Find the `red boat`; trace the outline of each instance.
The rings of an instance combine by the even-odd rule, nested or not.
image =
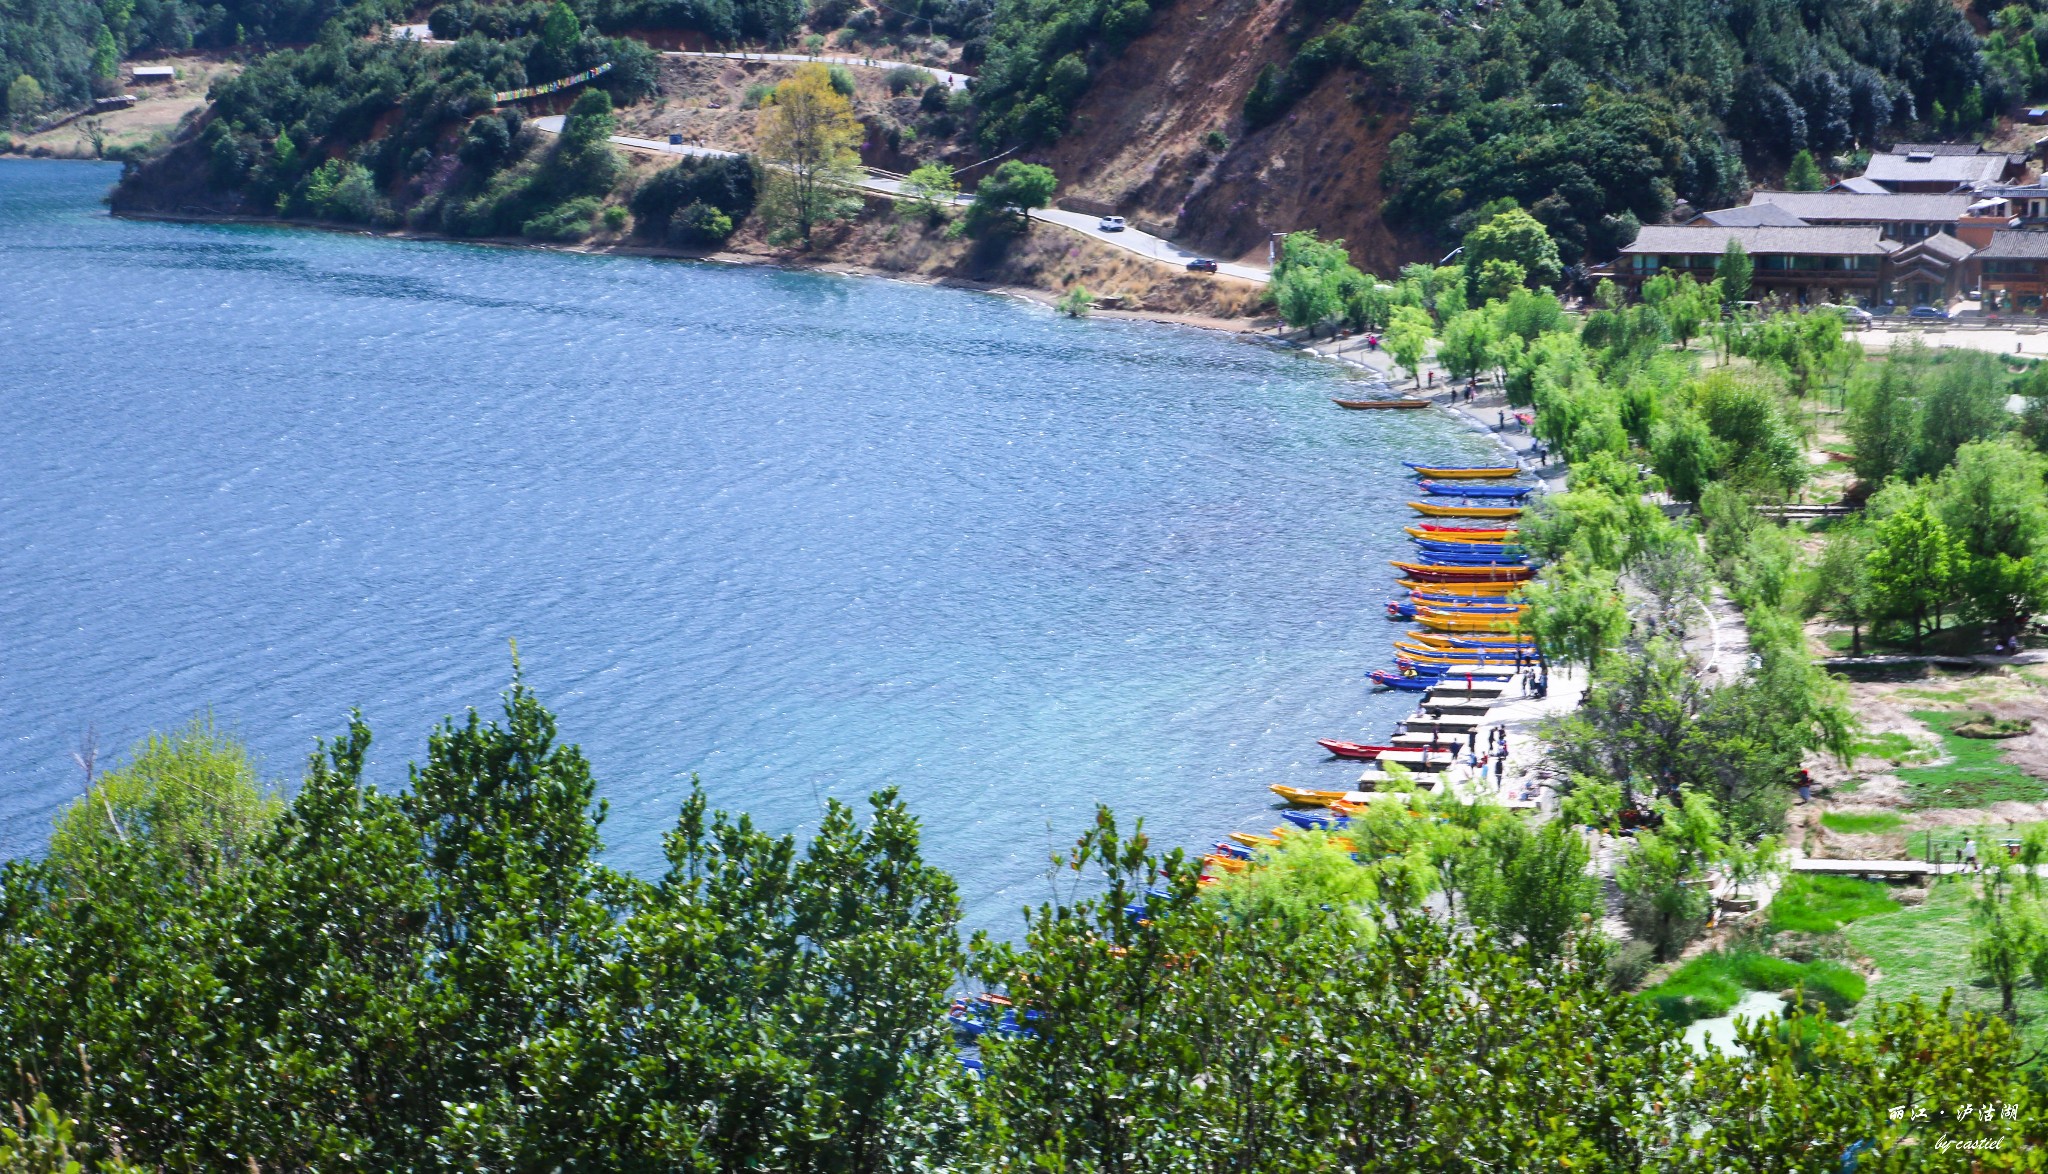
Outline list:
[[[1385,746],[1367,745],[1335,740],[1319,739],[1317,743],[1335,757],[1368,760],[1376,759],[1381,752],[1396,748]]]

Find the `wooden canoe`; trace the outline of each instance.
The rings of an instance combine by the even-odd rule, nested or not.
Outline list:
[[[1384,747],[1329,739],[1318,739],[1317,743],[1335,757],[1365,760],[1374,759]]]
[[[1512,543],[1519,533],[1517,529],[1502,528],[1494,529],[1430,528],[1404,527],[1405,532],[1417,540],[1440,543],[1490,545]]]
[[[1478,652],[1504,651],[1512,653],[1518,649],[1533,657],[1533,647],[1520,637],[1508,634],[1473,633],[1469,634],[1451,634],[1428,631],[1411,631],[1403,634],[1402,639],[1411,643],[1449,651],[1468,650]]]
[[[1403,399],[1359,400],[1333,399],[1332,402],[1343,408],[1353,410],[1384,409],[1419,409],[1431,406],[1432,400]]]
[[[1443,467],[1419,465],[1402,462],[1419,477],[1446,480],[1508,479],[1519,476],[1523,470],[1516,466],[1478,467]]]
[[[1448,505],[1410,501],[1409,506],[1425,516],[1439,517],[1486,518],[1519,518],[1525,510],[1519,506],[1482,506]]]
[[[1453,582],[1435,583],[1403,578],[1397,581],[1398,585],[1411,591],[1465,596],[1475,598],[1504,597],[1524,589],[1520,582]]]
[[[1301,788],[1278,784],[1274,784],[1268,789],[1289,803],[1300,806],[1327,806],[1338,801],[1367,801],[1367,794],[1354,790],[1334,790]]]
[[[1535,568],[1521,565],[1497,564],[1484,564],[1476,565],[1416,563],[1390,559],[1390,564],[1403,572],[1407,577],[1427,582],[1482,582],[1519,583],[1533,578],[1536,572]]]

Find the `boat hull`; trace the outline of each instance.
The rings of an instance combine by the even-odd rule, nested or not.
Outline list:
[[[1411,410],[1425,408],[1431,406],[1431,400],[1396,399],[1386,400],[1346,400],[1333,398],[1332,402],[1343,408],[1351,410]]]
[[[1525,509],[1520,506],[1463,506],[1410,501],[1409,506],[1420,514],[1433,517],[1482,518],[1512,519],[1521,517]]]
[[[1443,480],[1493,480],[1513,478],[1521,473],[1521,468],[1514,466],[1473,467],[1448,467],[1426,466],[1402,462],[1419,477]]]

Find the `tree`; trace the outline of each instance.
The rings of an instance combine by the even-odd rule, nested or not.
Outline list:
[[[1918,413],[1911,384],[1913,366],[1925,357],[1909,350],[1896,349],[1877,367],[1874,373],[1852,385],[1845,431],[1853,448],[1852,470],[1868,485],[1876,489],[1905,469],[1918,436]]]
[[[278,816],[282,802],[261,786],[246,747],[216,727],[210,717],[199,717],[173,734],[152,734],[136,747],[130,764],[99,775],[80,799],[61,815],[52,834],[50,861],[82,887],[90,888],[109,859],[128,847],[145,845],[177,864],[191,883],[203,883],[242,864]]]
[[[1712,431],[1695,411],[1679,410],[1657,421],[1653,427],[1650,449],[1655,470],[1673,497],[1680,501],[1697,502],[1711,479],[1725,462],[1724,450]]]
[[[934,161],[922,164],[909,173],[902,183],[896,209],[901,216],[923,216],[929,223],[936,224],[943,220],[952,207],[959,193],[959,186],[952,167],[946,163]]]
[[[1732,237],[1728,240],[1716,269],[1716,280],[1720,286],[1724,306],[1733,306],[1748,299],[1753,275],[1753,264],[1740,240]]]
[[[1826,177],[1817,164],[1811,151],[1802,148],[1794,155],[1785,177],[1785,190],[1796,192],[1819,192],[1827,186]]]
[[[1421,364],[1434,334],[1433,323],[1427,311],[1412,306],[1399,306],[1393,310],[1385,338],[1386,349],[1398,365],[1409,370],[1418,387],[1421,381]]]
[[[1872,548],[1868,556],[1868,579],[1875,617],[1908,621],[1915,648],[1953,595],[1956,544],[1921,492],[1900,486],[1892,500],[1885,503],[1891,511],[1874,526]]]
[[[2048,602],[2048,459],[2011,441],[1975,441],[1959,447],[1954,463],[1944,470],[1929,491],[1930,502],[1948,533],[1956,538],[1956,583],[1973,614],[2007,632],[2018,631]]]
[[[6,111],[10,120],[20,124],[31,119],[42,110],[45,100],[44,90],[36,78],[25,72],[14,77],[6,92]]]
[[[1296,264],[1280,269],[1272,279],[1272,292],[1282,320],[1289,326],[1314,330],[1323,326],[1344,312],[1345,306],[1334,271],[1308,264]]]
[[[1627,635],[1628,618],[1613,570],[1581,568],[1576,558],[1566,557],[1541,580],[1528,586],[1520,595],[1529,608],[1522,620],[1522,630],[1532,639],[1541,655],[1554,664],[1594,666]]]
[[[1057,301],[1056,308],[1059,312],[1073,318],[1082,318],[1090,314],[1096,299],[1085,287],[1077,284]]]
[[[968,233],[981,236],[1029,231],[1029,210],[1049,205],[1057,188],[1057,179],[1049,167],[1008,159],[978,186],[964,223]]]
[[[111,30],[106,25],[100,25],[95,38],[92,56],[92,71],[95,78],[102,81],[113,81],[119,73],[120,53]]]
[[[1482,311],[1467,311],[1444,323],[1438,358],[1452,379],[1465,380],[1496,367],[1499,347],[1492,314]]]
[[[1978,971],[1999,989],[2002,1014],[2009,1023],[2016,1017],[2016,990],[2022,978],[2048,976],[2048,920],[2041,907],[2039,866],[2048,856],[2048,840],[2037,827],[2024,839],[2019,860],[2011,863],[1995,860],[1984,868],[1971,901],[1971,918],[1975,932],[1970,958]]]
[[[1863,626],[1870,621],[1872,604],[1869,575],[1870,534],[1860,526],[1842,525],[1831,531],[1813,570],[1812,586],[1804,601],[1808,614],[1824,614],[1839,623],[1849,624],[1852,630],[1851,656],[1861,657],[1862,653],[1861,635]]]
[[[1930,385],[1922,393],[1918,435],[1905,468],[1916,477],[1936,476],[1952,462],[1962,445],[1992,437],[2011,426],[2012,420],[2005,407],[2008,396],[2008,382],[1997,356],[1979,351],[1944,352],[1922,368]]]
[[[1585,842],[1560,820],[1551,820],[1533,833],[1520,819],[1509,816],[1493,820],[1480,829],[1476,841],[1489,881],[1474,886],[1467,908],[1471,921],[1508,941],[1518,941],[1536,957],[1550,959],[1563,955],[1573,934],[1583,931],[1585,919],[1598,911],[1599,880],[1587,870],[1590,857]]]
[[[1712,901],[1705,882],[1707,868],[1727,853],[1727,845],[1720,837],[1721,824],[1712,803],[1700,794],[1686,792],[1677,806],[1663,805],[1664,826],[1657,832],[1637,832],[1634,850],[1616,871],[1616,882],[1623,894],[1623,915],[1633,930],[1653,947],[1660,962],[1671,957],[1703,927]]]
[[[761,112],[759,134],[762,155],[773,167],[767,174],[774,234],[810,248],[816,226],[852,213],[859,205],[852,190],[861,177],[856,147],[864,134],[850,102],[833,88],[827,66],[815,63],[799,65],[788,80],[776,87],[773,104]]]
[[[1528,212],[1515,208],[1500,212],[1465,234],[1462,259],[1468,305],[1478,306],[1490,297],[1505,297],[1524,282],[1546,287],[1555,286],[1562,278],[1563,270],[1557,246],[1546,227]],[[1490,261],[1507,262],[1517,275],[1508,281],[1509,271],[1501,266],[1487,267]]]
[[[1342,241],[1322,241],[1312,232],[1289,233],[1281,242],[1271,287],[1283,320],[1290,326],[1314,330],[1347,313],[1358,321],[1385,314],[1375,281],[1359,272],[1351,263]]]

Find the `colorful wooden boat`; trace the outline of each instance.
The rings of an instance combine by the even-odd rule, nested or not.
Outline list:
[[[1315,809],[1291,809],[1280,812],[1280,817],[1305,830],[1327,830],[1348,826],[1348,817],[1327,808]]]
[[[1250,848],[1271,847],[1276,846],[1281,842],[1277,836],[1265,836],[1254,833],[1240,832],[1231,832],[1228,837],[1232,841]]]
[[[1309,807],[1325,807],[1340,801],[1365,801],[1366,793],[1354,790],[1336,790],[1301,788],[1275,783],[1268,788],[1281,798],[1292,804]]]
[[[1420,630],[1403,633],[1402,639],[1410,643],[1449,651],[1464,649],[1513,653],[1517,651],[1533,654],[1533,645],[1516,635],[1488,633],[1456,634]]]
[[[1446,484],[1424,479],[1417,482],[1417,486],[1425,493],[1436,496],[1520,500],[1536,492],[1536,486],[1513,486]]]
[[[1335,757],[1353,759],[1372,760],[1385,747],[1328,739],[1318,739],[1317,743]]]
[[[1381,687],[1400,691],[1422,693],[1431,688],[1431,678],[1427,677],[1383,670],[1373,670],[1366,675]]]
[[[1228,872],[1241,872],[1249,867],[1249,862],[1244,860],[1215,853],[1204,854],[1202,860],[1205,866],[1219,868]]]
[[[1447,480],[1476,480],[1513,478],[1523,471],[1517,466],[1478,466],[1468,467],[1419,465],[1411,462],[1401,462],[1419,477]]]
[[[1420,514],[1432,517],[1486,518],[1508,519],[1519,518],[1525,510],[1519,506],[1487,506],[1453,505],[1410,501],[1408,505]]]
[[[1416,563],[1392,559],[1389,563],[1410,578],[1425,582],[1495,582],[1518,583],[1534,578],[1536,572],[1535,568],[1515,565],[1463,565],[1439,563]]]
[[[1507,596],[1522,590],[1523,586],[1520,582],[1427,582],[1409,579],[1400,579],[1396,584],[1415,593],[1425,593],[1433,595],[1451,595],[1478,598]]]
[[[1333,398],[1332,402],[1343,408],[1353,410],[1386,409],[1419,409],[1431,406],[1432,401],[1428,400],[1404,399],[1356,400],[1337,399]]]
[[[1496,544],[1509,542],[1518,536],[1520,530],[1509,528],[1475,528],[1410,526],[1403,528],[1407,534],[1419,541],[1465,544]]]
[[[1416,617],[1417,621],[1432,629],[1448,632],[1519,632],[1522,616],[1469,616],[1419,609]]]

